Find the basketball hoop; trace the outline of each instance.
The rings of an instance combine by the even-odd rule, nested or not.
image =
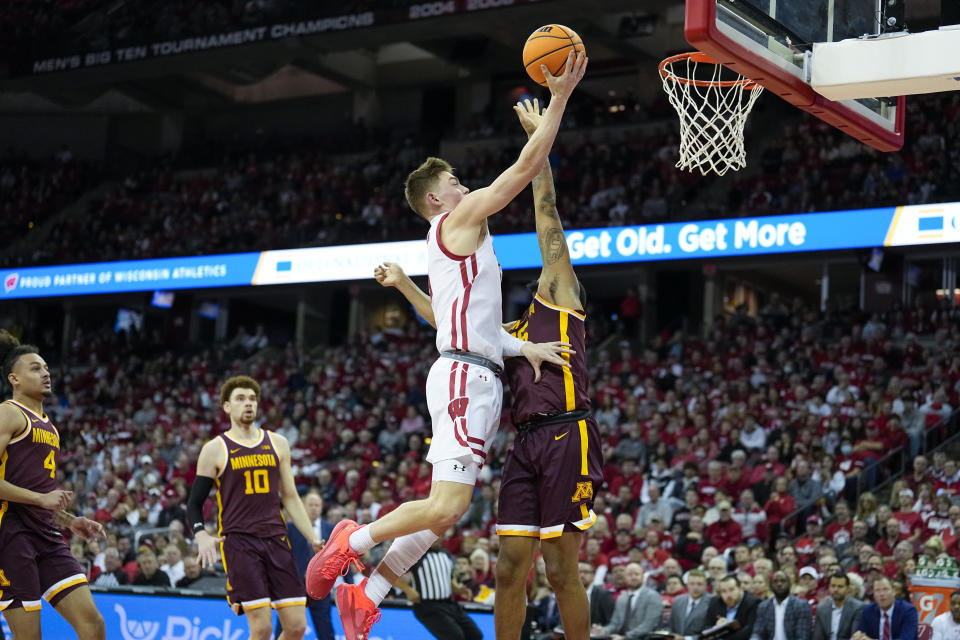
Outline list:
[[[671,56],[658,64],[663,86],[680,118],[680,140],[678,168],[692,171],[697,168],[705,176],[709,171],[721,176],[729,170],[739,170],[746,165],[744,131],[746,120],[764,87],[724,67],[703,52],[692,52]]]

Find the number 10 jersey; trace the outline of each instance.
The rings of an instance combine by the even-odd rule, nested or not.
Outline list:
[[[279,454],[275,445],[272,432],[261,428],[259,437],[252,443],[237,440],[224,433],[216,437],[224,449],[225,460],[216,480],[218,513],[218,535],[223,536],[232,533],[242,533],[262,538],[287,535],[287,528],[281,512],[282,504],[279,493],[281,479]]]

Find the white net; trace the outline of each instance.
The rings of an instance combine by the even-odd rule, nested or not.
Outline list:
[[[680,142],[678,168],[722,175],[731,170],[739,170],[747,164],[744,142],[744,128],[748,117],[763,88],[752,81],[725,68],[703,53],[696,52],[670,57],[659,65],[664,88],[680,119]]]

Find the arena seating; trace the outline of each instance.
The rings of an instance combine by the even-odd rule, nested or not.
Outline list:
[[[956,555],[957,508],[934,502],[937,491],[953,497],[960,486],[953,459],[938,453],[922,468],[911,458],[939,440],[941,422],[958,405],[960,358],[952,357],[960,338],[955,311],[919,307],[866,318],[855,312],[822,314],[772,298],[756,318],[740,314],[718,322],[704,339],[677,332],[638,346],[603,333],[591,337],[591,344],[612,343],[591,353],[594,402],[605,444],[605,485],[595,498],[599,520],[584,551],[613,591],[623,588],[620,567],[631,558],[642,563],[652,584],[662,585],[671,570],[709,564],[714,548],[734,567],[740,542],[751,545],[752,558],[799,555],[791,570],[835,557],[840,564],[866,576],[866,557],[858,557],[853,525],[863,520],[869,540],[880,538],[890,516],[912,522],[910,513],[880,505],[869,487],[882,483],[901,466],[920,470],[902,480],[915,492],[923,537],[937,531]],[[217,404],[217,383],[230,374],[248,373],[261,382],[263,420],[291,439],[297,485],[322,493],[330,519],[348,515],[365,522],[429,491],[429,468],[423,461],[429,429],[423,397],[424,376],[434,356],[431,333],[412,321],[407,327],[360,336],[355,342],[300,357],[290,346],[263,347],[244,333],[228,344],[175,351],[140,337],[104,331],[77,335],[66,366],[57,372],[61,403],[48,409],[60,427],[67,457],[62,467],[65,485],[76,490],[77,509],[104,522],[111,534],[106,545],[130,548],[115,538],[149,532],[141,541],[162,551],[169,542],[169,528],[182,553],[190,546],[179,533],[198,447],[226,426]],[[508,410],[472,509],[444,541],[453,553],[486,551],[488,567],[496,558],[497,538],[492,534],[501,458],[513,437]],[[673,521],[660,524],[649,517],[654,484],[669,503]],[[74,546],[96,572],[103,568],[103,547]],[[735,525],[716,525],[718,502],[731,501]],[[889,558],[884,566],[891,577],[902,577],[906,560]],[[479,561],[471,588],[493,583]],[[744,504],[742,489],[752,487],[756,509]],[[854,519],[833,520],[841,502]],[[770,486],[773,477],[783,477],[783,486]]]

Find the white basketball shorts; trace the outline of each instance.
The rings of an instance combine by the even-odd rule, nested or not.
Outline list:
[[[474,485],[499,426],[502,405],[503,389],[501,380],[490,370],[480,365],[467,363],[442,356],[431,366],[426,385],[426,395],[432,423],[432,436],[427,459],[433,466],[433,480],[451,481]]]

